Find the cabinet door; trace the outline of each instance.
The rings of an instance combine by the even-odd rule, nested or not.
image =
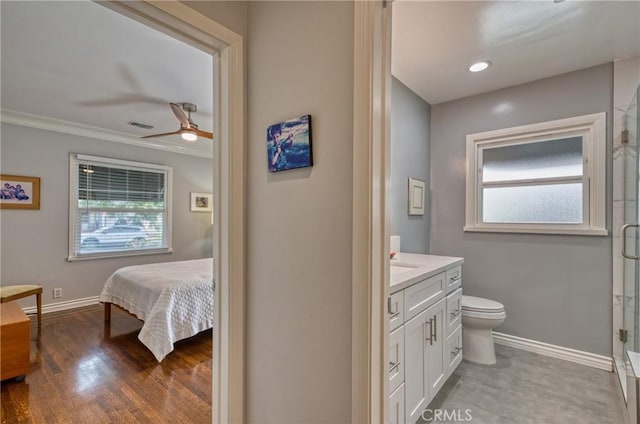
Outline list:
[[[458,326],[447,339],[446,350],[447,365],[446,378],[448,378],[453,372],[457,366],[461,363],[462,359],[462,327]]]
[[[426,340],[430,335],[427,313],[427,309],[404,324],[405,350],[405,382],[404,386],[405,406],[405,417],[406,423],[412,424],[416,422],[424,409],[428,403],[428,389],[425,356],[426,345],[430,342]]]
[[[401,385],[397,390],[390,395],[389,402],[389,424],[405,424],[405,411],[404,396],[405,394],[404,385]]]
[[[392,331],[399,327],[404,321],[404,304],[403,306],[404,294],[402,290],[391,295],[388,299],[387,307],[388,311],[389,325],[390,331]]]
[[[445,376],[448,364],[445,354],[446,338],[446,299],[443,299],[425,311],[428,314],[426,318],[431,331],[428,335],[429,340],[426,346],[425,358],[429,393],[428,402],[430,402],[445,382]]]
[[[451,334],[457,328],[461,325],[462,307],[461,298],[462,300],[462,289],[459,289],[454,292],[450,294],[446,297],[447,301],[446,315],[447,323],[447,336]]]
[[[405,371],[404,364],[404,327],[402,326],[390,334],[389,341],[390,345],[389,360],[389,392],[394,392],[404,380]]]

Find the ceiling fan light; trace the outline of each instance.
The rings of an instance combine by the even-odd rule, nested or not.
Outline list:
[[[469,72],[480,72],[484,70],[485,70],[491,66],[491,61],[486,60],[484,61],[480,61],[473,64],[468,67]]]
[[[192,131],[184,131],[181,133],[181,137],[183,140],[193,142],[191,141],[196,141],[198,137],[196,133]]]

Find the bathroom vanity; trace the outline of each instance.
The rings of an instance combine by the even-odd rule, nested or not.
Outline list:
[[[390,404],[390,423],[414,424],[462,360],[462,329],[461,325],[462,307],[461,267],[463,258],[403,253],[399,253],[391,260],[390,293],[387,304],[390,330],[389,382]]]

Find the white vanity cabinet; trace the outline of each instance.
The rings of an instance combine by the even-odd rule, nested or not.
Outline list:
[[[446,379],[445,375],[449,364],[445,360],[445,352],[446,330],[445,324],[446,314],[446,299],[442,299],[427,310],[427,314],[430,318],[430,324],[429,326],[432,331],[428,338],[426,346],[425,360],[427,369],[427,378],[429,394],[429,401],[434,398],[437,393],[443,385]]]
[[[429,397],[426,356],[427,340],[431,331],[429,327],[430,321],[426,310],[404,324],[405,334],[405,413],[406,422],[414,423],[418,418],[427,405]]]
[[[445,370],[445,380],[449,377],[462,360],[462,329],[461,325],[462,319],[462,289],[460,288],[451,293],[446,296],[446,332],[447,336],[444,355],[447,366]]]
[[[418,272],[419,268],[404,280],[396,274],[392,281],[392,292],[388,304],[388,315],[390,322],[389,383],[389,422],[414,424],[458,365],[462,359],[461,342],[461,258],[449,258],[426,255],[403,255],[414,260],[418,257],[435,258],[439,259],[440,266],[432,267],[425,266],[423,275]]]
[[[413,423],[418,420],[422,412],[444,383],[446,379],[445,375],[449,364],[444,359],[446,335],[444,322],[445,318],[446,300],[442,299],[405,324],[405,412],[406,422]]]
[[[389,413],[389,424],[405,424],[405,412],[404,389],[404,385],[402,385],[394,391],[392,393],[390,396]]]

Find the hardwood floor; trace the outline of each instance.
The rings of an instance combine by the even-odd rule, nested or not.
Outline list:
[[[1,423],[211,423],[212,375],[212,334],[210,330],[175,344],[175,349],[159,364],[153,355],[136,337],[142,323],[117,308],[113,308],[110,331],[104,325],[102,305],[43,315],[40,334],[33,316],[31,324],[31,358],[30,371],[23,383],[12,379],[1,383]]]

